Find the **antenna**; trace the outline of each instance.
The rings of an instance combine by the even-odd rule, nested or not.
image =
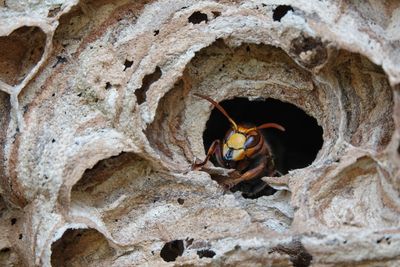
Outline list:
[[[214,105],[219,111],[225,115],[230,122],[236,131],[238,129],[237,125],[234,121],[222,107],[215,101],[207,96],[206,96],[199,94],[195,93],[193,94],[204,99],[208,101]]]

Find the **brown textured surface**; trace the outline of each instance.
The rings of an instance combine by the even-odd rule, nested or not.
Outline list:
[[[3,51],[1,55],[0,62],[1,63],[0,68],[1,69],[0,76],[1,80],[11,85],[15,85],[23,79],[31,69],[40,59],[43,53],[46,39],[46,36],[40,28],[23,26],[23,27],[19,28],[7,36],[0,37],[0,50]]]
[[[395,1],[369,1],[361,4],[356,1],[285,1],[287,13],[277,16],[277,1],[108,1],[45,1],[27,2],[10,0],[0,4],[0,59],[0,176],[1,180],[0,221],[0,265],[15,266],[129,266],[135,265],[206,266],[232,265],[243,266],[396,266],[400,263],[399,100],[400,67],[399,44],[400,32],[396,26],[400,18],[400,5]],[[323,145],[311,165],[293,170],[281,177],[264,177],[265,181],[278,190],[275,194],[254,199],[243,198],[240,192],[227,192],[205,172],[190,171],[191,160],[204,157],[203,134],[212,110],[211,105],[194,97],[193,92],[207,95],[219,102],[240,97],[256,100],[271,98],[295,105],[314,118],[323,130]],[[165,262],[165,253],[176,248],[165,244],[183,244],[183,253],[173,261]],[[221,175],[226,171],[208,165],[209,172]]]

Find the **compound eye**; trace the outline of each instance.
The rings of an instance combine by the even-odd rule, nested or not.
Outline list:
[[[259,135],[250,135],[246,140],[244,146],[246,149],[249,148],[256,146],[258,144],[260,137]]]

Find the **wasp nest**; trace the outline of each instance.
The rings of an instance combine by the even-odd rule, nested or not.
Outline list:
[[[332,266],[394,266],[400,262],[399,100],[400,67],[399,38],[400,4],[395,1],[275,1],[271,0],[249,1],[151,1],[105,0],[25,1],[7,0],[0,2],[0,172],[1,183],[0,214],[1,221],[0,265],[17,266],[92,266],[171,265]],[[227,172],[207,164],[208,172],[190,170],[194,158],[203,159],[211,141],[224,133],[225,117],[218,118],[211,104],[197,97],[193,93],[205,94],[225,106],[231,114],[253,122],[277,122],[288,125],[285,140],[276,135],[269,140],[278,147],[275,154],[283,176],[262,178],[273,190],[257,198],[245,198],[241,192],[229,192],[212,179]]]

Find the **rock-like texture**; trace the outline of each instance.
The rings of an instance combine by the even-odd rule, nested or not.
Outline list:
[[[0,0],[0,228],[0,266],[106,266],[159,265],[328,266],[396,266],[400,264],[400,133],[400,52],[400,4],[396,1],[276,1],[272,0],[252,1],[176,1],[80,0],[24,1]],[[225,172],[208,164],[208,172],[190,170],[194,157],[203,159],[208,141],[202,138],[214,107],[192,93],[208,95],[219,102],[240,97],[259,102],[271,98],[280,103],[289,103],[311,116],[322,129],[323,142],[317,154],[306,160],[301,152],[289,153],[290,147],[282,147],[275,157],[286,157],[285,162],[309,162],[297,168],[287,168],[283,176],[262,178],[275,189],[270,194],[253,199],[226,190],[210,177]],[[317,142],[302,134],[308,129],[285,125],[293,143]],[[264,114],[253,114],[262,121]]]

